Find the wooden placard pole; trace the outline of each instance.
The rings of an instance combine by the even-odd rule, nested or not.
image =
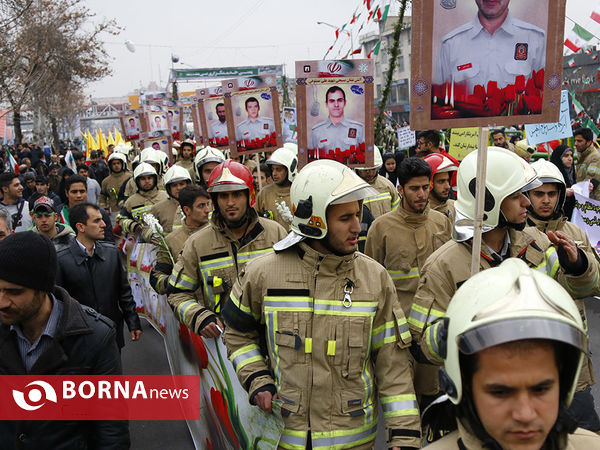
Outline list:
[[[257,172],[257,176],[259,192],[261,189],[262,191],[261,169],[260,168],[260,160],[259,153],[255,153],[255,159],[257,163],[257,167],[256,168]]]
[[[489,127],[479,127],[477,159],[476,190],[476,195],[475,216],[473,238],[471,266],[471,277],[479,272],[480,262],[480,257],[482,238],[482,231],[484,210],[485,188],[488,143],[489,135]]]

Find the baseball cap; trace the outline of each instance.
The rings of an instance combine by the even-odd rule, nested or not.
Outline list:
[[[33,212],[46,212],[55,213],[57,212],[55,204],[53,200],[46,196],[42,196],[34,202],[33,208]]]

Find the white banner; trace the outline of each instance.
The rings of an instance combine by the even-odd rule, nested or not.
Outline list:
[[[571,221],[585,231],[593,247],[600,252],[600,202],[589,198],[589,182],[585,181],[576,184],[572,186],[575,193],[575,198],[576,202]]]

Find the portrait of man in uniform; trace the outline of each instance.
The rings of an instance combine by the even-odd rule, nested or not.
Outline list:
[[[125,115],[121,120],[121,122],[125,136],[129,137],[138,136],[140,132],[140,128],[139,117],[132,115]]]
[[[161,115],[157,114],[153,116],[151,123],[152,129],[156,131],[166,129],[163,125],[163,119]]]
[[[499,89],[515,83],[518,76],[523,76],[527,79],[545,67],[546,57],[546,31],[538,26],[516,17],[511,13],[510,0],[474,0],[478,11],[473,19],[457,27],[442,37],[434,70],[433,83],[439,85],[444,83],[463,84],[467,95],[472,94],[476,85],[487,87],[488,81],[495,81]],[[537,14],[538,2],[524,2],[529,4],[529,12],[535,9]],[[529,13],[526,17],[534,15]]]
[[[275,123],[273,118],[260,115],[260,102],[256,97],[250,96],[245,99],[244,103],[244,107],[247,114],[247,119],[238,124],[235,129],[237,145],[239,147],[250,149],[254,149],[271,145],[264,145],[268,140],[269,136],[275,132]]]
[[[216,115],[218,119],[211,123],[209,127],[209,139],[214,139],[217,141],[224,139],[226,139],[228,135],[225,106],[223,102],[218,102],[215,107]]]
[[[309,139],[309,150],[337,151],[345,151],[353,148],[358,149],[359,145],[365,143],[365,138],[364,125],[357,121],[345,117],[345,109],[347,104],[346,93],[342,87],[335,85],[328,88],[325,95],[325,106],[328,113],[328,118],[312,127]]]

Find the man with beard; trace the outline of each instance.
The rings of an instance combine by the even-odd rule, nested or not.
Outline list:
[[[257,196],[257,212],[264,217],[274,220],[288,230],[292,220],[290,197],[290,188],[293,181],[298,172],[297,166],[298,166],[297,156],[293,151],[286,148],[280,148],[273,153],[266,163],[270,166],[273,183],[263,187]]]
[[[396,449],[420,448],[420,423],[409,360],[410,335],[404,314],[397,306],[397,298],[393,283],[383,267],[368,257],[356,251],[360,230],[362,200],[372,195],[374,189],[349,168],[331,159],[310,162],[298,175],[290,192],[294,215],[289,236],[274,245],[274,252],[249,263],[235,285],[223,315],[226,322],[225,340],[228,352],[241,384],[248,392],[250,402],[270,414],[274,398],[279,400],[285,428],[280,439],[280,448],[374,448],[380,404],[385,420],[387,448]]]
[[[207,338],[219,337],[224,327],[218,317],[223,307],[227,304],[231,288],[248,261],[271,252],[273,244],[285,236],[285,230],[276,222],[259,217],[254,209],[255,201],[255,190],[252,177],[248,168],[231,160],[226,160],[213,170],[208,181],[208,190],[215,208],[210,221],[210,225],[195,233],[185,244],[182,252],[172,272],[167,289],[169,302],[178,320],[187,326],[195,333]]]
[[[432,209],[440,212],[448,217],[452,224],[454,221],[454,200],[449,198],[451,187],[451,181],[452,175],[456,172],[458,168],[451,160],[440,154],[429,154],[424,159],[432,169],[430,187],[429,205]]]
[[[187,139],[182,142],[178,150],[178,156],[177,161],[175,165],[182,167],[189,171],[191,179],[195,176],[194,169],[194,155],[196,147],[195,143],[191,139]]]
[[[378,174],[378,172],[383,163],[380,151],[377,146],[374,146],[374,165],[371,167],[359,168],[355,169],[357,174],[374,188],[377,194],[365,199],[364,204],[370,211],[375,219],[397,208],[399,203],[399,197],[395,186],[388,180],[384,177]]]
[[[220,145],[228,145],[228,132],[227,127],[225,107],[224,103],[219,102],[215,107],[218,120],[212,123],[209,128],[209,139],[211,140],[211,144],[219,146]]]
[[[422,158],[410,157],[401,162],[398,171],[398,188],[401,194],[400,206],[393,211],[385,214],[374,221],[369,229],[365,246],[365,254],[373,258],[386,268],[394,283],[399,302],[404,314],[408,317],[420,277],[420,271],[426,260],[432,253],[451,239],[451,224],[446,216],[427,207],[430,186],[431,168]],[[422,396],[436,393],[429,390],[431,385],[437,380],[437,368],[427,364],[416,364],[414,376],[416,394]]]
[[[527,208],[530,203],[526,193],[542,184],[533,168],[509,150],[490,146],[488,152],[481,256],[479,261],[480,271],[498,265],[507,258],[518,257],[530,267],[545,273],[555,279],[572,295],[578,297],[590,295],[596,291],[598,280],[598,266],[593,263],[595,256],[578,247],[571,237],[559,231],[544,234],[535,228],[526,228]],[[471,259],[475,212],[475,189],[477,152],[472,152],[462,161],[457,174],[458,199],[455,205],[456,217],[453,230],[453,239],[431,254],[421,270],[421,276],[408,321],[415,340],[420,346],[414,348],[417,361],[440,365],[443,361],[439,353],[443,336],[439,335],[441,323],[452,297],[456,291],[471,275]],[[429,390],[434,391],[437,386],[431,386]]]

